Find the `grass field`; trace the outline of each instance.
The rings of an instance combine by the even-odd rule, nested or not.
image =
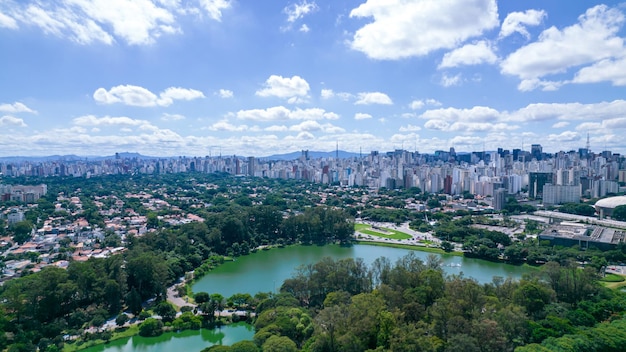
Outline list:
[[[412,238],[412,236],[403,232],[392,229],[386,228],[373,229],[371,225],[363,224],[355,224],[355,230],[364,234],[385,238],[397,240],[403,240]]]

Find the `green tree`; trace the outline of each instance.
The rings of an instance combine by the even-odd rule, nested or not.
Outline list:
[[[19,244],[22,244],[30,240],[33,228],[33,224],[30,221],[26,220],[24,221],[18,222],[11,226],[10,229],[13,233],[13,240]]]
[[[201,304],[209,301],[210,299],[210,297],[208,293],[206,292],[198,292],[194,294],[194,300],[197,304]]]
[[[620,221],[626,221],[626,205],[619,205],[613,209],[612,216],[613,219]]]
[[[285,336],[277,336],[273,335],[266,340],[262,347],[263,352],[295,352],[298,350],[295,342]]]
[[[154,312],[162,317],[163,322],[170,322],[174,320],[176,316],[176,311],[172,304],[166,301],[163,301],[159,303],[154,307]]]
[[[149,337],[158,336],[162,334],[163,323],[159,319],[149,318],[139,325],[139,335],[145,337]]]

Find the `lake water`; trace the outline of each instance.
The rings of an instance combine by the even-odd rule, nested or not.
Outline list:
[[[252,340],[254,333],[254,329],[251,325],[244,323],[237,323],[209,330],[205,329],[195,330],[187,330],[179,332],[169,332],[157,337],[149,337],[149,338],[138,336],[112,341],[110,343],[99,345],[83,350],[85,352],[170,352],[174,351],[187,352],[198,352],[207,347],[218,344],[221,345],[230,345],[243,340]]]
[[[292,276],[298,266],[305,264],[312,264],[328,256],[336,260],[346,258],[362,258],[369,266],[377,257],[388,257],[392,263],[410,252],[415,252],[416,256],[425,261],[430,253],[406,249],[359,244],[348,247],[335,245],[317,246],[293,246],[257,252],[238,258],[232,262],[226,262],[210,272],[193,285],[193,292],[221,293],[226,299],[236,293],[248,293],[253,295],[259,292],[270,292],[277,291],[284,280]],[[90,352],[130,352],[134,351],[145,352],[198,351],[215,344],[230,345],[243,340],[252,340],[254,329],[245,323],[239,323],[212,330],[187,331],[166,333],[159,337],[147,338],[136,336],[111,342],[105,345],[95,346],[83,351]],[[482,283],[490,282],[494,276],[509,277],[518,279],[532,268],[502,264],[444,254],[440,255],[443,260],[444,269],[447,274],[462,274],[467,277],[471,277]]]
[[[210,272],[195,283],[192,288],[194,292],[220,293],[227,298],[236,293],[248,293],[253,295],[259,292],[275,292],[279,290],[284,280],[291,277],[297,267],[303,264],[312,264],[327,256],[331,257],[336,260],[346,258],[362,258],[369,265],[377,258],[383,256],[388,257],[393,265],[396,260],[413,251],[417,257],[425,261],[430,253],[405,249],[378,246],[362,244],[346,247],[337,245],[315,246],[293,246],[265,251],[259,251],[246,256],[236,258],[234,262],[226,262]],[[491,262],[482,260],[442,254],[445,272],[449,274],[462,274],[466,277],[471,277],[482,283],[491,282],[494,276],[509,277],[518,279],[531,268]]]

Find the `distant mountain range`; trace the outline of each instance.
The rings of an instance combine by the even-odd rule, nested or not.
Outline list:
[[[88,156],[66,155],[52,155],[50,156],[35,156],[31,157],[25,156],[20,156],[0,157],[0,162],[9,163],[22,162],[26,161],[31,162],[42,162],[63,161],[67,162],[78,161],[96,161],[116,158],[116,155],[104,156]],[[338,152],[334,151],[327,152],[313,151],[308,152],[310,159],[335,157],[337,155],[341,158],[359,157],[359,153],[353,153],[339,150]],[[300,158],[302,154],[301,150],[296,152],[282,154],[278,154],[257,158],[263,160],[294,160]],[[158,159],[163,157],[146,156],[139,153],[125,152],[117,153],[117,156],[123,159],[129,158],[146,159]]]

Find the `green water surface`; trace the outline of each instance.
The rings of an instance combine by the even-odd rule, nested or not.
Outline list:
[[[267,250],[263,250],[241,257],[237,257],[235,261],[225,263],[210,272],[196,282],[192,288],[194,292],[220,293],[227,298],[236,293],[248,293],[253,295],[259,292],[277,292],[285,279],[290,278],[299,265],[314,263],[327,256],[332,257],[336,260],[344,258],[362,258],[369,265],[377,258],[383,256],[388,257],[392,263],[410,252],[414,252],[416,256],[425,261],[430,253],[405,249],[378,246],[362,244],[358,244],[348,247],[336,245],[316,246],[292,246]],[[522,274],[533,269],[523,266],[517,266],[443,254],[435,254],[443,259],[445,273],[458,274],[462,273],[466,277],[471,277],[482,283],[491,282],[494,276],[521,278]]]
[[[209,330],[205,329],[195,330],[187,330],[179,332],[169,332],[157,337],[146,337],[136,336],[112,341],[107,344],[98,345],[84,350],[86,352],[188,352],[197,352],[207,347],[214,345],[231,345],[237,342],[245,340],[252,340],[254,333],[254,329],[251,325],[244,323],[236,323]]]

